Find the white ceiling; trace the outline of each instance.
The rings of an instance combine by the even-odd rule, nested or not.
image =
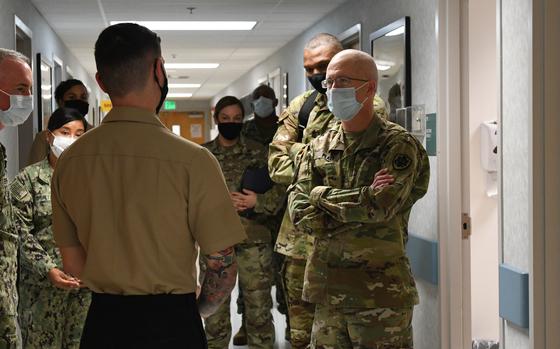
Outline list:
[[[163,55],[167,63],[175,62],[188,63],[219,63],[220,67],[216,69],[207,69],[168,71],[170,82],[195,83],[203,84],[199,89],[186,89],[172,92],[193,92],[193,99],[206,99],[210,98],[262,61],[346,0],[202,0],[194,1],[142,0],[31,0],[37,8],[74,54],[92,75],[96,72],[93,51],[94,44],[99,33],[113,20],[252,20],[259,21],[253,31],[199,31],[183,32],[163,31],[158,33],[162,38]],[[195,7],[192,15],[186,7]]]

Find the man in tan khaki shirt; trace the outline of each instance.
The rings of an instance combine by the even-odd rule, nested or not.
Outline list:
[[[236,267],[232,246],[246,238],[240,221],[233,207],[217,161],[206,149],[171,134],[156,117],[167,93],[167,80],[158,36],[147,28],[128,23],[110,26],[101,33],[94,49],[98,71],[96,77],[101,88],[110,95],[114,107],[100,126],[87,134],[65,151],[59,160],[52,181],[53,227],[56,240],[61,252],[65,271],[78,278],[94,292],[82,338],[81,348],[207,348],[199,312],[205,317],[213,313],[229,294],[235,283]],[[194,276],[196,253],[196,242],[209,261],[198,304],[195,297],[196,283]]]

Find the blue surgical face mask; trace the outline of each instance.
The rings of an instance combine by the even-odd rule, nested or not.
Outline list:
[[[274,111],[273,100],[269,98],[262,96],[255,100],[251,103],[255,114],[258,117],[262,118],[266,118],[272,115]]]
[[[337,119],[344,121],[348,121],[355,117],[369,97],[360,103],[356,99],[356,91],[367,85],[367,82],[356,88],[352,87],[346,88],[334,88],[328,89],[326,93],[328,100],[327,106]]]
[[[1,123],[7,126],[17,126],[24,123],[29,116],[33,109],[33,96],[31,95],[27,96],[23,95],[11,95],[0,89],[0,93],[3,93],[9,96],[10,100],[10,107],[5,111],[0,110],[0,123]]]

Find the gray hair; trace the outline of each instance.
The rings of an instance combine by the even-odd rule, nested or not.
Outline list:
[[[4,61],[4,59],[11,58],[15,60],[19,60],[22,61],[30,66],[30,62],[28,58],[24,55],[16,51],[8,49],[2,48],[0,48],[0,63]]]

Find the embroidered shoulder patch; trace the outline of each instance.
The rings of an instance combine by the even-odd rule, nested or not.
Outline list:
[[[393,168],[396,170],[404,170],[408,168],[411,165],[412,161],[406,154],[397,154],[394,159],[393,162]]]

